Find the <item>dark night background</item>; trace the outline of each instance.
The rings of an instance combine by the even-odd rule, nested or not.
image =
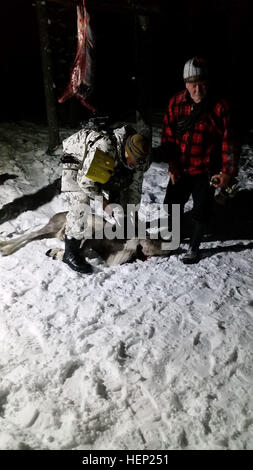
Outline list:
[[[253,94],[251,83],[252,8],[250,0],[213,0],[208,2],[199,0],[179,0],[167,2],[161,0],[153,3],[157,5],[159,11],[150,15],[150,34],[152,38],[152,47],[150,53],[149,73],[152,77],[152,87],[151,92],[154,110],[164,110],[171,95],[183,88],[182,71],[184,62],[193,55],[203,55],[209,60],[213,69],[215,89],[229,100],[242,133],[246,134],[247,130],[253,128],[253,119],[251,111],[253,104]],[[1,6],[2,84],[1,110],[0,115],[1,121],[30,120],[41,122],[46,120],[36,9],[31,0],[13,0]],[[96,105],[101,113],[109,113],[115,120],[127,118],[135,110],[135,82],[132,78],[135,74],[135,48],[134,15],[132,10],[123,8],[124,2],[86,0],[96,37],[96,77],[94,93],[91,102]],[[48,7],[49,24],[53,58],[53,73],[56,86],[56,97],[60,96],[68,82],[70,69],[76,52],[76,7],[67,7],[59,3],[49,2]],[[57,111],[61,124],[68,124],[74,116],[81,120],[89,118],[91,114],[73,98],[62,105],[57,104]]]

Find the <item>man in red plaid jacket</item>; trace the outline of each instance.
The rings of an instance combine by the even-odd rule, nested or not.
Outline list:
[[[204,233],[205,225],[211,215],[215,188],[226,188],[232,178],[236,175],[238,170],[239,150],[231,127],[228,103],[223,99],[215,99],[209,90],[208,69],[206,61],[196,56],[186,62],[183,73],[186,89],[171,98],[163,120],[162,139],[162,148],[164,159],[169,163],[169,174],[170,178],[165,197],[164,203],[169,205],[170,214],[172,204],[180,204],[182,215],[186,203],[191,195],[193,199],[193,211],[194,227],[190,241],[189,248],[182,261],[187,264],[199,262],[199,247]]]

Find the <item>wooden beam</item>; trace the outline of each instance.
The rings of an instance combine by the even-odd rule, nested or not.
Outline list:
[[[144,15],[136,12],[135,15],[135,31],[136,75],[136,115],[137,131],[147,137],[152,141],[152,102],[151,98],[152,94],[152,76],[151,72],[152,68],[152,32],[151,15]]]
[[[148,1],[142,2],[135,0],[121,0],[120,2],[117,0],[107,0],[103,1],[99,0],[87,0],[86,4],[88,11],[104,11],[104,10],[116,12],[120,12],[123,10],[142,12],[155,13],[160,13],[161,9],[160,2],[156,2],[154,1],[150,2]],[[76,7],[81,0],[47,0],[47,3],[53,3],[60,4],[67,7]]]
[[[63,5],[67,7],[76,7],[79,2],[79,0],[47,0],[47,3],[55,3]]]
[[[56,102],[54,94],[54,89],[52,71],[52,64],[50,46],[50,41],[48,27],[48,21],[46,5],[45,1],[41,0],[36,0],[37,19],[38,19],[39,32],[41,55],[42,66],[45,96],[47,116],[48,123],[49,141],[48,148],[47,152],[50,154],[59,143],[59,133],[57,117],[56,110]]]

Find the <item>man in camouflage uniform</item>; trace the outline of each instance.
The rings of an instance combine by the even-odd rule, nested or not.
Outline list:
[[[128,204],[139,204],[142,190],[143,174],[148,167],[149,145],[147,139],[128,126],[124,126],[111,132],[83,129],[66,139],[63,143],[65,162],[62,178],[62,191],[68,191],[69,207],[66,226],[65,251],[63,259],[73,270],[83,273],[92,273],[92,268],[80,254],[80,246],[87,237],[88,224],[87,219],[87,205],[98,196],[104,196],[103,208],[112,203],[120,204],[125,212]],[[114,167],[108,181],[103,183],[90,178],[89,171],[95,159],[97,148],[110,158]],[[72,174],[75,180],[73,188],[65,181],[70,172],[67,166],[72,167]]]

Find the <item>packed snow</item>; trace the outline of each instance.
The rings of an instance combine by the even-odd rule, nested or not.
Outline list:
[[[119,266],[106,267],[99,258],[91,259],[95,272],[89,276],[77,274],[65,264],[45,256],[46,250],[64,244],[55,239],[45,239],[32,242],[10,256],[1,256],[0,357],[0,449],[77,449],[81,450],[116,449],[253,449],[253,356],[252,343],[253,337],[252,238],[242,240],[206,241],[203,245],[208,252],[197,265],[185,266],[180,259],[187,244],[182,244],[182,252]],[[0,196],[1,207],[24,195],[32,194],[61,176],[60,148],[52,155],[47,155],[47,128],[23,122],[0,125],[1,175],[13,175],[2,179]],[[28,210],[0,225],[0,239],[4,240],[44,226],[53,214],[67,209],[65,194],[58,194],[52,200],[32,211]],[[145,175],[142,203],[157,202],[162,203],[168,179],[167,166],[162,163],[153,163]],[[253,149],[247,144],[242,148],[241,187],[253,191]],[[154,133],[154,146],[159,143],[159,131]],[[62,130],[62,139],[74,131]]]

